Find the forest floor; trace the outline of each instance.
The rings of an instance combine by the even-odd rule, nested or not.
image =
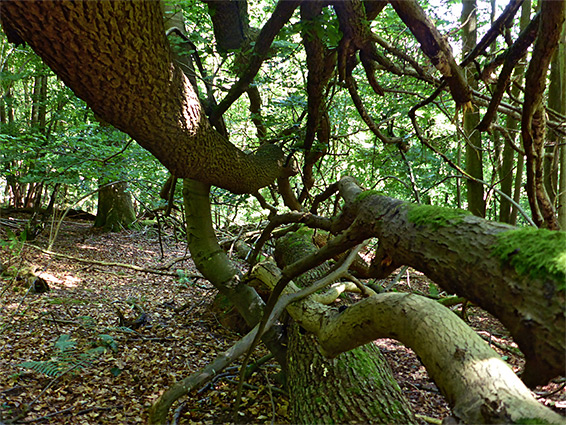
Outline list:
[[[31,270],[47,282],[51,290],[39,294],[29,291],[29,281],[0,275],[0,423],[8,423],[18,417],[18,423],[125,424],[146,423],[148,409],[160,394],[172,384],[205,366],[241,336],[230,327],[230,315],[213,306],[216,292],[208,282],[191,276],[198,275],[182,237],[169,231],[161,235],[161,245],[156,229],[148,228],[105,234],[92,230],[90,222],[74,220],[63,224],[52,250],[65,256],[46,254],[49,232],[23,247],[6,241],[6,227],[0,229],[0,261],[20,271]],[[422,423],[438,423],[451,412],[413,351],[392,340],[380,340],[375,342],[382,349],[401,387]],[[177,423],[220,423],[230,421],[238,371],[235,364],[210,384],[182,400],[175,412]],[[241,423],[289,423],[286,394],[276,387],[274,376],[278,370],[276,364],[266,364],[261,372],[251,378],[244,394]],[[478,308],[470,307],[467,314],[470,324],[504,356],[516,371],[523,365],[514,344],[498,321]],[[541,401],[564,414],[566,409],[566,390],[558,383],[537,389]],[[410,269],[401,278],[395,290],[430,293],[430,282],[421,274]],[[142,313],[145,320],[134,332],[125,326]],[[150,273],[110,263],[121,263],[158,272]],[[120,323],[120,313],[126,322]]]

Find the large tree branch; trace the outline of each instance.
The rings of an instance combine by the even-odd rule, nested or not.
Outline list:
[[[162,13],[158,2],[88,1],[12,1],[1,2],[0,9],[3,26],[8,34],[15,34],[32,47],[67,85],[92,108],[100,118],[131,135],[137,142],[152,153],[176,176],[191,178],[239,193],[252,192],[273,182],[281,170],[282,151],[275,146],[267,147],[257,155],[246,155],[213,130],[205,115],[197,95],[186,76],[173,62],[163,26]]]
[[[546,1],[541,4],[541,20],[533,53],[525,78],[525,90],[523,110],[521,122],[521,132],[526,155],[527,193],[534,221],[540,226],[544,225],[551,229],[560,229],[553,206],[548,196],[544,185],[543,168],[544,144],[545,140],[546,118],[542,103],[546,82],[546,76],[551,59],[561,34],[565,17],[566,3],[562,1]]]
[[[380,338],[395,338],[414,350],[453,409],[454,414],[465,423],[487,423],[504,422],[513,423],[525,417],[542,419],[551,423],[561,423],[561,417],[536,401],[530,392],[497,353],[457,316],[448,309],[435,301],[416,295],[393,293],[373,295],[357,303],[340,313],[334,308],[322,305],[311,297],[288,305],[287,310],[299,325],[318,337],[322,350],[329,356],[334,356]],[[267,286],[273,288],[280,278],[279,271],[275,266],[268,263],[262,263],[254,268],[252,275]],[[337,270],[301,291],[291,282],[284,292],[284,298],[321,288],[338,278],[344,270]]]
[[[468,104],[471,100],[472,93],[460,68],[453,57],[451,48],[447,41],[442,36],[433,24],[418,3],[414,0],[391,0],[391,4],[399,16],[411,31],[415,37],[420,43],[423,51],[429,58],[433,64],[441,73],[448,83],[452,96],[458,107]]]
[[[521,229],[467,215],[463,211],[413,205],[375,194],[362,195],[362,191],[352,178],[346,177],[339,182],[340,192],[347,202],[342,227],[349,225],[348,232],[359,241],[372,237],[378,237],[382,254],[387,256],[387,262],[373,264],[374,276],[383,277],[393,268],[383,269],[383,265],[408,265],[423,272],[447,291],[467,298],[500,319],[509,331],[525,355],[526,363],[523,379],[529,386],[544,383],[563,372],[566,358],[566,344],[563,337],[566,332],[564,303],[566,270],[563,261],[566,234],[533,228]]]

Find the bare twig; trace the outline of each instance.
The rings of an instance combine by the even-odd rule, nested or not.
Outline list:
[[[84,263],[102,265],[100,266],[117,267],[126,268],[141,272],[149,273],[168,276],[177,276],[176,273],[148,268],[138,266],[124,263],[106,262],[92,259],[85,259],[51,251],[39,247],[31,244],[25,244],[28,246],[38,250],[46,254],[58,257],[69,259],[75,261]],[[187,275],[187,277],[194,278],[203,278],[203,276],[195,273]]]

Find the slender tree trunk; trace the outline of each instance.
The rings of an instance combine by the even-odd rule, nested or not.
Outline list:
[[[187,236],[190,253],[197,268],[211,283],[229,299],[250,326],[257,324],[261,318],[263,313],[264,302],[254,289],[244,283],[238,270],[218,244],[212,223],[212,218],[210,208],[210,186],[193,180],[184,179],[183,194],[187,227]],[[279,340],[280,334],[273,328],[263,336],[262,340],[274,355],[283,368],[285,369],[286,353]]]
[[[466,172],[473,177],[483,181],[483,158],[481,138],[481,133],[475,129],[479,122],[479,110],[465,110],[463,124],[465,137],[467,137],[465,153],[466,163]],[[463,54],[464,56],[472,50],[477,43],[477,7],[476,0],[463,0],[462,18],[463,26]],[[481,217],[485,217],[485,205],[483,184],[472,180],[467,180],[466,184],[467,188],[467,194],[468,208],[473,214]],[[477,89],[477,84],[474,79],[472,69],[468,67],[467,72],[468,83],[472,89]]]
[[[548,103],[550,108],[563,115],[566,115],[566,24],[564,24],[561,39],[551,65],[551,78]],[[566,230],[566,137],[560,137],[556,132],[551,130],[549,136],[556,148],[557,161],[556,162],[556,173],[560,166],[560,174],[556,176],[556,180],[554,190],[559,189],[556,198],[558,221],[559,225],[562,230]]]
[[[34,81],[34,86],[32,98],[31,126],[36,128],[39,132],[44,133],[46,126],[46,115],[47,93],[47,75],[44,74],[35,76]]]
[[[522,183],[522,175],[524,160],[522,156],[518,156],[516,163],[515,177],[513,171],[515,151],[507,140],[503,150],[503,156],[501,172],[501,191],[518,203],[520,198],[520,191]],[[517,216],[517,209],[506,198],[502,197],[500,205],[499,221],[515,225]],[[509,88],[514,98],[519,98],[520,84],[524,76],[525,64],[521,62],[515,67],[513,80],[517,82]],[[522,6],[520,22],[520,27],[521,31],[529,24],[530,20],[531,4],[531,0],[525,0]],[[518,120],[510,116],[507,116],[506,123],[506,129],[513,142],[515,141],[518,127]],[[515,180],[515,189],[513,192],[513,183]]]

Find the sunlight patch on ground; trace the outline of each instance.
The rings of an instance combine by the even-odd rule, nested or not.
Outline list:
[[[101,249],[98,247],[97,247],[91,245],[79,244],[78,243],[77,248],[83,249],[96,251],[100,251]]]
[[[55,284],[62,285],[66,287],[71,288],[77,287],[82,280],[72,275],[65,275],[62,279],[55,276],[47,272],[43,272],[39,276],[48,282],[48,284]]]

